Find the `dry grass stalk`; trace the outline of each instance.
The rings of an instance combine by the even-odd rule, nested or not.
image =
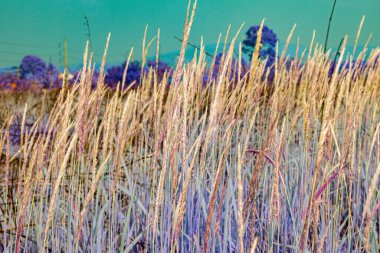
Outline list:
[[[16,236],[16,244],[15,251],[18,253],[20,252],[20,242],[23,225],[24,220],[26,212],[27,205],[29,204],[29,199],[32,194],[32,187],[33,187],[35,183],[35,179],[33,180],[34,175],[35,177],[35,172],[34,168],[37,162],[37,161],[41,161],[41,157],[42,157],[41,153],[38,151],[44,151],[42,150],[41,150],[42,144],[42,140],[43,139],[39,138],[36,143],[35,148],[36,148],[33,153],[30,161],[29,166],[23,187],[23,191],[21,203],[21,213],[18,222]]]
[[[256,252],[256,248],[258,243],[258,237],[256,237],[252,240],[253,242],[251,245],[250,250],[251,248],[250,253],[255,253]]]
[[[173,77],[173,84],[175,88],[179,83],[182,75],[183,67],[182,67],[185,55],[185,51],[192,24],[194,19],[197,2],[197,0],[193,3],[193,8],[191,14],[190,19],[187,18],[190,13],[190,8],[191,0],[189,0],[187,12],[187,16],[185,20],[185,23],[183,39],[181,50],[178,62]],[[164,154],[164,164],[160,174],[159,182],[157,190],[157,200],[155,206],[153,221],[153,238],[156,238],[156,229],[159,211],[161,205],[162,199],[162,195],[164,180],[166,172],[166,160],[165,155],[167,155],[167,151]],[[178,99],[179,99],[178,103],[174,110],[173,117],[175,121],[178,121],[178,117],[179,109],[181,102],[181,94]],[[170,127],[168,133],[172,133]]]
[[[173,231],[174,231],[174,235],[172,241],[176,239],[180,231],[180,226],[181,228],[183,218],[186,211],[186,201],[188,190],[192,176],[192,172],[196,160],[197,154],[199,151],[202,139],[202,135],[200,135],[195,142],[191,150],[193,150],[193,157],[191,163],[187,168],[186,176],[185,179],[182,192],[181,192],[175,212],[174,226]],[[204,122],[202,128],[202,130],[204,126]]]
[[[360,23],[356,38],[355,40],[354,47],[352,55],[355,56],[356,51],[358,42],[362,28],[363,25],[365,20],[365,14],[362,18],[361,22]]]
[[[216,199],[219,186],[222,176],[225,160],[226,155],[229,150],[229,144],[231,140],[231,124],[227,129],[225,135],[223,139],[227,140],[226,146],[223,151],[221,155],[221,159],[219,161],[218,166],[215,177],[215,181],[212,187],[210,195],[211,196],[209,202],[209,207],[207,215],[206,226],[204,238],[204,241],[203,252],[208,252],[209,237],[211,228],[211,226]]]
[[[70,144],[66,152],[66,154],[62,163],[60,167],[59,173],[57,178],[55,184],[50,201],[47,218],[45,226],[44,237],[44,248],[46,248],[48,241],[49,236],[48,235],[49,229],[52,222],[54,218],[54,212],[56,208],[56,196],[60,187],[60,184],[65,173],[67,164],[71,155],[72,155],[71,152],[76,144],[78,138],[76,134],[74,134],[74,135],[71,139]]]
[[[271,201],[270,212],[270,220],[273,221],[280,222],[280,200],[279,181],[279,177],[281,172],[280,170],[281,156],[281,152],[283,148],[284,143],[285,121],[283,121],[282,128],[279,140],[279,143],[276,149],[276,160],[275,165],[276,165],[274,169],[272,185]]]
[[[330,87],[324,108],[323,113],[324,116],[322,120],[321,132],[319,138],[318,147],[318,151],[315,169],[314,174],[312,187],[312,191],[310,195],[309,202],[306,211],[305,219],[301,235],[300,246],[300,251],[304,252],[306,244],[306,237],[308,228],[310,211],[313,206],[314,210],[314,213],[319,213],[318,208],[318,204],[315,204],[314,197],[319,178],[320,173],[325,149],[324,147],[328,130],[329,121],[331,120],[330,115],[330,111],[332,106],[333,98],[336,91],[335,85],[336,85],[338,74],[337,68],[334,72],[331,83],[330,82]],[[342,53],[338,61],[338,65],[339,67],[343,59],[347,37],[344,40],[342,48]],[[316,234],[318,222],[315,220],[313,229],[314,231],[314,242],[316,245]],[[316,219],[319,217],[314,217]]]
[[[320,242],[319,241],[319,245],[318,248],[316,252],[319,253],[323,253],[324,251],[324,246],[326,239],[328,235],[329,230],[329,226],[326,226],[326,228],[324,232]]]
[[[11,160],[10,154],[10,150],[11,146],[10,141],[10,128],[12,120],[13,117],[12,116],[8,122],[8,124],[5,136],[6,142],[6,151],[5,174],[5,193],[6,199],[8,196],[9,189],[10,183],[10,158]]]
[[[238,157],[237,172],[237,176],[238,192],[237,190],[238,196],[238,246],[239,252],[244,252],[244,229],[243,210],[243,190],[242,169],[242,162],[239,162],[243,160],[241,157],[242,155],[240,146],[238,146]]]
[[[168,151],[164,151],[163,162],[157,188],[157,199],[155,205],[153,221],[153,237],[155,241],[157,230],[158,217],[160,210],[161,206],[163,197],[163,190],[165,177],[166,173],[168,157]],[[168,147],[167,141],[165,141],[163,146],[166,150]]]
[[[186,15],[184,30],[182,44],[179,58],[175,71],[173,75],[173,83],[175,87],[179,84],[183,69],[183,64],[185,57],[185,52],[187,45],[191,29],[195,14],[197,4],[197,0],[194,1],[193,6],[189,20],[188,17],[190,13],[190,5],[192,1],[190,0],[188,2],[187,14]]]
[[[283,50],[281,56],[280,60],[279,62],[281,67],[284,64],[286,55],[286,52],[290,43],[290,41],[294,32],[294,31],[296,27],[296,23],[292,28],[289,34],[287,39]]]
[[[249,83],[253,83],[253,78],[257,75],[255,75],[257,71],[257,67],[259,60],[258,56],[259,56],[260,49],[262,45],[261,46],[262,31],[264,24],[264,20],[261,21],[260,27],[257,34],[257,38],[255,48],[252,56],[250,70],[250,78]]]
[[[364,221],[366,217],[370,216],[371,211],[370,210],[370,205],[374,194],[377,188],[378,184],[378,179],[380,176],[380,164],[379,164],[375,172],[375,173],[372,177],[371,182],[366,199],[364,206],[362,217],[362,221]],[[380,135],[380,122],[377,127],[377,129],[374,135],[374,137],[373,141],[375,141],[376,137],[376,135]]]
[[[244,195],[244,183],[242,175],[242,169],[244,161],[244,157],[247,151],[250,138],[250,133],[251,133],[255,123],[258,110],[258,108],[256,108],[256,109],[252,116],[249,127],[248,127],[245,139],[243,146],[243,150],[241,150],[240,144],[238,147],[238,154],[237,173],[238,201],[237,203],[238,207],[238,242],[239,250],[240,252],[244,252],[244,235],[245,231],[244,230],[245,224],[243,214],[244,205],[243,201]]]
[[[104,172],[107,167],[106,165],[108,162],[110,155],[110,154],[104,159],[103,163],[98,170],[94,179],[92,182],[89,192],[88,192],[83,204],[83,207],[80,213],[80,217],[78,225],[76,229],[76,238],[75,236],[76,244],[76,249],[78,249],[78,243],[81,230],[87,209],[92,199],[97,187],[100,180],[103,175]]]
[[[370,252],[370,236],[371,220],[374,214],[379,207],[378,203],[371,213],[370,207],[371,201],[372,199],[378,184],[377,182],[380,175],[380,162],[373,177],[372,178],[371,183],[366,200],[364,206],[363,214],[362,219],[362,223],[366,222],[364,234],[365,236],[365,248],[367,252]]]
[[[222,203],[218,205],[218,209],[217,209],[215,225],[214,234],[214,239],[219,233],[221,220],[222,210],[223,212],[223,207],[225,206],[224,202],[226,195],[226,191],[229,184],[229,180],[226,178],[225,177],[224,182],[223,189],[222,189],[220,201],[218,202]]]

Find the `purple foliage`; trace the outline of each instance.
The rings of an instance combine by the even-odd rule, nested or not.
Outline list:
[[[166,72],[169,78],[170,78],[173,72],[171,67],[167,63],[160,61],[157,63],[153,60],[149,60],[146,65],[142,70],[140,62],[136,61],[129,63],[126,75],[125,83],[128,87],[131,83],[139,84],[142,74],[148,73],[149,69],[153,68],[156,72],[159,83],[164,76]],[[126,62],[122,63],[124,64],[114,66],[109,68],[108,69],[105,76],[105,83],[112,88],[116,88],[117,84],[122,82],[124,70],[125,70]]]
[[[276,57],[276,51],[271,47],[267,47],[269,48],[262,49],[260,50],[259,55],[260,59],[264,59],[263,60],[267,59],[266,63],[266,67],[270,67],[274,65]]]
[[[126,65],[125,61],[123,64],[111,67],[107,70],[105,77],[105,83],[112,88],[116,88],[118,84],[122,82],[124,70]],[[137,85],[140,81],[141,73],[141,66],[139,62],[138,61],[134,61],[129,63],[126,75],[126,78],[125,83],[127,86],[136,81]]]
[[[80,71],[75,71],[72,75],[68,82],[68,85],[71,86],[77,81],[79,83],[81,80]],[[95,70],[93,71],[91,78],[91,88],[94,89],[96,88],[99,77],[99,72]],[[59,82],[60,88],[62,85],[62,78],[60,78],[60,84]]]
[[[46,65],[46,64],[42,59],[37,56],[32,55],[28,55],[23,58],[20,65],[20,79],[28,80],[36,82],[42,84],[44,88],[48,88],[53,85],[58,76],[58,71],[54,65],[50,64]]]
[[[150,60],[147,62],[147,66],[144,68],[144,72],[148,72],[150,68],[151,68],[156,71],[156,73],[158,81],[159,82],[162,80],[165,74],[165,72],[168,76],[168,80],[169,79],[171,78],[173,73],[173,69],[166,63],[162,61],[158,61],[158,65],[155,60]]]
[[[0,89],[10,89],[15,90],[24,91],[30,88],[30,83],[28,80],[24,80],[19,78],[16,73],[4,73],[0,74]]]
[[[350,67],[351,65],[351,68],[354,68],[353,75],[360,74],[368,67],[368,62],[364,60],[353,60],[351,64],[347,62],[342,62],[339,67],[338,72],[339,73],[340,73],[345,70],[348,70]],[[333,62],[332,60],[329,67],[328,76],[330,78],[332,78],[334,72],[338,66],[337,62],[333,60]],[[375,64],[377,64],[377,58],[375,61]]]

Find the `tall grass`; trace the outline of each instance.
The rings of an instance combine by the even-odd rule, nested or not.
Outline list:
[[[104,87],[103,71],[95,90],[91,90],[91,80],[94,66],[86,48],[81,76],[72,89],[61,91],[52,109],[46,114],[36,119],[33,128],[24,134],[19,145],[11,147],[8,127],[12,120],[6,121],[0,134],[1,159],[0,236],[1,250],[8,252],[169,252],[200,252],[295,252],[313,250],[320,252],[363,251],[378,252],[380,246],[378,180],[380,169],[380,67],[376,60],[380,53],[379,49],[372,51],[366,68],[359,71],[359,65],[342,52],[339,61],[350,59],[348,68],[334,73],[331,80],[328,75],[330,60],[321,47],[313,44],[304,64],[300,64],[301,59],[295,59],[288,68],[283,54],[275,65],[276,73],[274,82],[270,85],[265,78],[265,64],[257,60],[256,52],[249,73],[234,80],[229,79],[236,35],[225,52],[217,79],[204,86],[203,77],[207,74],[203,46],[191,62],[184,63],[182,51],[171,86],[166,75],[160,82],[153,68],[141,79],[140,85],[133,89],[110,91]],[[182,47],[185,48],[193,17],[189,6]],[[37,135],[41,125],[46,125],[46,131]],[[26,108],[23,123],[29,115]]]

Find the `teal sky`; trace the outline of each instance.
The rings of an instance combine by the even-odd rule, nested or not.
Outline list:
[[[161,29],[161,54],[179,50],[180,44],[172,35],[181,36],[186,10],[187,0],[78,0],[0,0],[1,15],[0,30],[0,67],[18,65],[22,57],[27,54],[35,54],[58,65],[62,65],[62,42],[66,37],[69,48],[69,64],[81,63],[82,52],[87,38],[84,24],[84,16],[88,16],[91,32],[92,47],[95,57],[95,61],[99,63],[103,50],[108,32],[112,32],[108,58],[109,63],[120,63],[125,57],[133,45],[135,49],[135,56],[138,60],[141,56],[142,40],[145,27],[148,23],[148,40],[157,34],[157,28]],[[233,34],[244,21],[246,31],[250,25],[259,24],[264,17],[268,26],[275,31],[281,41],[285,41],[293,25],[297,22],[297,27],[291,43],[295,43],[299,36],[302,45],[309,45],[313,30],[316,30],[316,42],[323,43],[333,0],[231,0],[227,1],[205,0],[199,0],[196,16],[191,35],[191,42],[198,44],[202,35],[206,45],[217,42],[219,33],[225,34],[229,24],[231,24]],[[371,33],[373,33],[370,45],[375,46],[380,46],[380,0],[338,0],[332,25],[329,43],[329,47],[337,47],[341,38],[347,33],[349,37],[349,43],[353,45],[361,17],[366,14],[366,19],[359,44],[363,45]],[[150,53],[155,54],[155,44]],[[244,33],[240,33],[240,39],[244,39]]]

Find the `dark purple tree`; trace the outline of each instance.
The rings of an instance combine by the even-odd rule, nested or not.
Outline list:
[[[20,78],[23,79],[33,80],[38,81],[42,81],[45,76],[47,69],[46,63],[40,58],[37,56],[32,55],[28,55],[23,58],[20,65]]]
[[[259,57],[264,60],[267,57],[275,59],[275,49],[278,39],[275,33],[270,29],[266,26],[264,25],[263,27],[261,39],[261,45]],[[253,53],[254,52],[260,27],[259,25],[254,25],[256,26],[251,26],[246,33],[246,39],[243,40],[243,46],[242,51],[248,56],[251,61]],[[271,60],[267,62],[272,62],[272,60]]]
[[[261,41],[261,45],[259,53],[259,59],[266,60],[266,65],[265,63],[266,70],[263,76],[263,80],[268,75],[267,79],[268,83],[272,83],[274,79],[275,73],[274,64],[276,60],[276,51],[275,49],[278,39],[275,33],[270,29],[264,25],[262,31]],[[246,38],[243,42],[243,46],[242,50],[244,54],[246,54],[251,61],[254,50],[255,50],[258,34],[260,27],[259,25],[255,25],[250,27],[246,33]]]
[[[23,58],[20,65],[20,79],[32,81],[36,82],[40,84],[45,88],[48,88],[53,85],[55,81],[58,77],[58,71],[55,66],[51,63],[47,65],[42,59],[37,56],[32,55],[28,55]]]

